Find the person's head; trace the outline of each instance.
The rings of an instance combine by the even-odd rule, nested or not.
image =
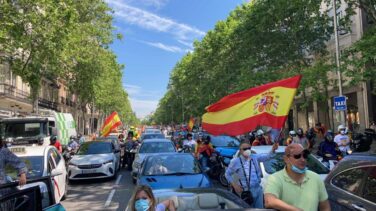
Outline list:
[[[287,169],[299,174],[303,174],[308,169],[306,168],[307,162],[307,158],[309,154],[309,151],[304,149],[300,144],[293,143],[293,144],[288,145],[285,149],[284,161],[285,161]]]
[[[137,186],[131,198],[131,210],[134,211],[149,210],[149,208],[154,208],[156,205],[156,200],[153,194],[152,190],[149,186],[143,185],[139,185],[141,186]]]
[[[297,130],[297,134],[300,138],[301,137],[305,134],[304,133],[302,128],[298,128]]]
[[[203,141],[203,137],[202,134],[199,134],[197,140],[196,141],[197,143],[201,143]]]
[[[83,136],[79,133],[78,135],[77,135],[78,140],[79,139]]]
[[[51,136],[50,139],[50,144],[53,145],[56,143],[57,139],[57,137],[55,136]]]
[[[317,129],[321,128],[321,123],[319,122],[320,123],[316,123],[315,126]]]
[[[192,140],[192,134],[190,133],[187,134],[187,139],[190,140]]]
[[[133,137],[133,132],[131,131],[129,131],[127,135],[127,139],[132,139]]]
[[[292,129],[289,133],[289,136],[292,137],[296,137],[296,132],[293,130]]]
[[[211,138],[208,134],[208,137],[207,135],[204,141],[205,144],[209,144],[211,142]]]
[[[263,130],[259,129],[258,131],[257,129],[256,137],[260,139],[261,138],[262,138],[264,134]]]
[[[239,147],[239,151],[240,155],[244,156],[246,158],[250,157],[251,153],[251,147],[250,143],[246,142],[242,142]]]
[[[119,134],[118,139],[124,139],[124,135],[123,134]]]
[[[343,135],[347,134],[346,133],[346,127],[343,125],[339,125],[338,128],[338,132]]]
[[[330,130],[328,130],[324,137],[325,139],[325,141],[332,142],[334,139],[334,135],[332,131]]]

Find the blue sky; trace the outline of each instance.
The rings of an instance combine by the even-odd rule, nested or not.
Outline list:
[[[163,97],[167,87],[170,73],[177,62],[188,52],[193,50],[192,45],[193,41],[202,39],[207,31],[213,29],[216,22],[220,20],[224,20],[235,7],[245,2],[245,0],[106,0],[114,10],[114,25],[117,29],[115,33],[121,32],[124,37],[122,41],[116,40],[111,47],[116,54],[120,63],[125,65],[123,77],[123,85],[129,95],[132,107],[139,118],[142,118],[156,109],[159,99]]]

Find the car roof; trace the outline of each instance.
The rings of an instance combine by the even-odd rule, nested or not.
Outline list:
[[[254,151],[258,154],[269,153],[272,149],[272,145],[262,145],[260,146],[253,146],[252,145],[251,150]],[[278,153],[284,153],[285,151],[286,146],[279,146],[277,150],[275,151]]]
[[[143,141],[143,143],[147,143],[158,142],[170,142],[172,141],[167,139],[163,139],[157,138],[159,139],[147,139]]]
[[[26,153],[15,153],[16,155],[20,157],[31,156],[44,156],[45,152],[50,149],[54,147],[52,146],[28,146],[16,145],[18,146],[13,146],[9,147],[9,149],[14,148],[25,148]]]

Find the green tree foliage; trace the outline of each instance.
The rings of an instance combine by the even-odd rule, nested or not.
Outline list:
[[[170,75],[170,80],[167,92],[161,100],[153,118],[158,123],[186,123],[190,116],[200,117],[205,111],[205,107],[217,101],[225,95],[297,74],[304,75],[300,90],[304,97],[308,95],[313,96],[315,100],[325,100],[325,95],[321,91],[326,90],[329,83],[327,79],[327,72],[332,70],[330,65],[326,65],[328,60],[325,43],[330,37],[332,31],[331,20],[321,8],[322,1],[318,0],[259,0],[246,3],[232,11],[226,20],[218,22],[213,30],[209,31],[202,41],[195,41],[194,46],[194,52],[187,54],[181,61],[177,63]],[[182,121],[181,111],[185,111],[185,117]],[[315,89],[305,89],[314,85]]]
[[[98,109],[105,115],[117,110],[125,122],[137,122],[137,119],[132,111],[127,93],[122,86],[122,72],[123,66],[118,64],[116,57],[109,47],[113,40],[112,11],[103,0],[83,0],[79,1],[73,0],[60,1],[50,0],[21,0],[17,1],[5,0],[0,3],[0,58],[10,64],[12,71],[29,84],[32,90],[32,99],[37,100],[41,79],[45,77],[52,79],[62,79],[73,93],[78,97],[77,108],[85,110],[87,106]],[[118,39],[122,35],[116,35]]]

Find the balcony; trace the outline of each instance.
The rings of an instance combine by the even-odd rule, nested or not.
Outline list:
[[[0,96],[10,97],[16,99],[16,100],[20,100],[24,102],[30,102],[30,97],[29,99],[30,93],[28,92],[26,92],[22,90],[18,89],[14,86],[9,84],[4,83],[0,83]]]
[[[58,107],[57,103],[46,99],[40,98],[38,100],[38,105],[41,107],[53,110],[58,111]]]

